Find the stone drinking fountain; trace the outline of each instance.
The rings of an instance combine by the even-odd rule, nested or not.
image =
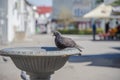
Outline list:
[[[12,60],[16,66],[18,68],[22,70],[28,72],[26,73],[30,75],[30,80],[50,80],[50,75],[54,73],[54,71],[58,70],[59,69],[64,66],[64,65],[68,59],[71,55],[77,55],[79,54],[79,50],[74,48],[68,48],[61,50],[58,49],[54,47],[17,47],[15,48],[8,48],[0,50],[0,55],[5,56],[9,56]]]

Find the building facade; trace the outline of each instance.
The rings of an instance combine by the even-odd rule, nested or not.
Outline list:
[[[16,36],[20,37],[19,36],[19,35],[16,34],[19,33],[19,32],[23,34],[24,32],[24,35],[29,34],[27,35],[32,34],[34,34],[35,30],[34,32],[35,28],[34,30],[35,26],[34,13],[31,6],[27,4],[25,0],[0,0],[0,43],[5,44],[6,44],[15,40]]]
[[[90,27],[90,20],[88,19],[83,19],[82,16],[92,10],[95,6],[95,0],[53,0],[53,9],[52,18],[54,19],[58,19],[62,16],[59,15],[64,14],[66,14],[63,16],[67,16],[70,15],[74,21],[78,22],[79,24],[79,26],[84,27],[84,26],[89,27]]]
[[[76,18],[81,17],[86,13],[90,11],[92,8],[93,10],[94,5],[93,5],[95,2],[95,0],[68,0],[70,1],[66,0],[53,0],[53,16],[54,20],[56,17],[57,19],[62,10],[64,10],[64,9],[69,11],[70,13],[71,11],[72,16]]]
[[[7,9],[8,5],[4,4],[8,1],[6,0],[1,0],[0,3],[0,43],[5,40],[7,39],[7,18],[8,10]],[[4,38],[4,36],[5,36],[5,37]]]
[[[14,7],[14,4],[16,0],[0,0],[0,33],[1,31],[0,36],[0,43],[4,44],[10,42],[8,41],[12,41],[14,37],[14,30],[13,32],[14,28],[13,30],[14,24],[15,23],[16,24],[15,16],[14,13],[14,9],[13,11]]]
[[[82,17],[84,15],[89,12],[102,3],[110,4],[111,3],[116,0],[53,0],[53,9],[52,18],[57,20],[58,19],[62,18],[63,15],[63,18],[67,17],[65,16],[71,17],[74,21],[78,23],[78,28],[85,29],[91,27],[92,20],[90,19],[86,19]],[[100,21],[97,26],[101,27],[100,26],[100,22],[103,23]],[[62,16],[59,16],[61,15],[62,13]],[[104,21],[103,19],[102,21]]]

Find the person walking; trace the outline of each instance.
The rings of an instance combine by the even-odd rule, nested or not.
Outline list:
[[[108,32],[110,28],[109,23],[108,21],[105,25],[105,33],[109,33]]]
[[[92,25],[92,29],[93,35],[93,40],[96,40],[96,23],[95,21]]]

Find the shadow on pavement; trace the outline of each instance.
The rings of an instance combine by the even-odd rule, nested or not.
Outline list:
[[[120,47],[112,47],[113,49],[120,50]]]
[[[118,53],[110,53],[112,54],[108,53],[110,54],[107,53],[106,54],[94,55],[90,55],[76,56],[72,56],[69,58],[69,62],[72,63],[80,63],[87,62],[91,62],[91,63],[87,65],[90,66],[98,66],[111,67],[120,68],[120,54]]]

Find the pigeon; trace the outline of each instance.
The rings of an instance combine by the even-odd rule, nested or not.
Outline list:
[[[55,42],[56,46],[60,49],[68,48],[68,47],[72,48],[76,48],[81,52],[82,52],[81,48],[84,48],[80,46],[75,43],[71,38],[63,37],[60,32],[56,31],[54,31],[53,34],[54,37],[55,35]],[[81,54],[80,53],[80,55],[81,55]]]

